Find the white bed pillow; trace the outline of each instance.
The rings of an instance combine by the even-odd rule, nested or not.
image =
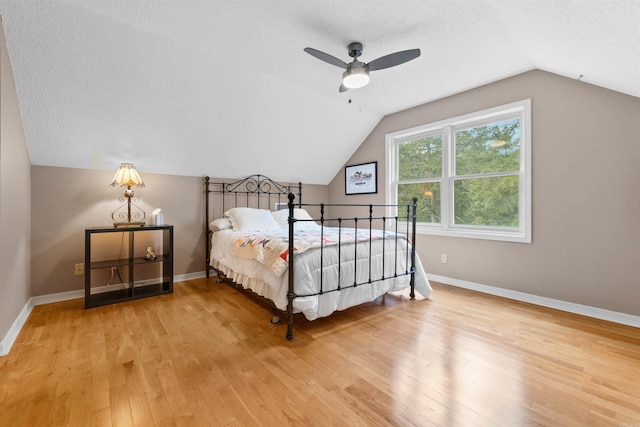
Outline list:
[[[281,228],[288,228],[288,221],[289,209],[281,209],[283,210],[273,211],[272,214],[274,218]],[[299,208],[294,208],[294,218],[301,220],[311,220],[313,219],[310,215],[305,209]],[[312,221],[300,221],[295,223],[295,229],[301,229],[318,228],[319,226],[316,222]]]
[[[232,228],[232,226],[231,221],[227,218],[220,218],[213,220],[209,225],[210,230],[213,231],[219,231]]]
[[[280,227],[271,214],[271,212],[265,209],[259,209],[244,207],[236,207],[238,208],[233,208],[224,213],[229,218],[234,230],[238,231],[257,230],[265,231],[280,230]]]

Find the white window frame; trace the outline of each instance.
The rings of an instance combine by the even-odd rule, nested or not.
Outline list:
[[[386,203],[392,205],[397,203],[398,169],[397,151],[400,143],[430,134],[442,133],[442,156],[441,203],[441,224],[418,223],[416,231],[421,234],[425,234],[526,243],[532,243],[532,224],[531,139],[531,99],[525,99],[520,101],[424,125],[387,134],[385,138],[386,156],[385,180],[386,186]],[[453,191],[455,151],[453,136],[455,131],[461,128],[475,127],[502,120],[516,117],[520,119],[520,167],[518,172],[519,182],[519,226],[516,228],[458,225],[453,224]],[[396,214],[394,208],[388,208],[387,214],[392,216]],[[489,177],[497,174],[484,174],[478,176]]]

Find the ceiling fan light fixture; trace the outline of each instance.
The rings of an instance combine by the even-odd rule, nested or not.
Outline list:
[[[369,83],[369,74],[367,70],[361,67],[350,67],[343,73],[343,77],[342,84],[347,88],[352,89],[361,88]]]

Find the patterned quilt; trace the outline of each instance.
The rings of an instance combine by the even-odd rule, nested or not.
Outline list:
[[[236,239],[232,248],[232,255],[245,259],[253,259],[263,264],[277,276],[281,275],[287,270],[289,257],[289,240],[288,231],[253,232]],[[319,227],[312,229],[296,230],[294,237],[294,251],[299,254],[311,249],[326,246],[349,244],[357,242],[365,242],[369,240],[389,239],[395,239],[396,233],[377,229],[371,230],[371,237],[368,229],[364,230],[349,228],[341,228]],[[400,238],[405,239],[405,235],[399,235]]]

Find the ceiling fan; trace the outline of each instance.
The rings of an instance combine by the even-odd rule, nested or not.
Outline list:
[[[362,56],[363,44],[359,42],[353,42],[348,45],[348,53],[350,57],[354,58],[351,63],[347,63],[331,55],[309,47],[305,48],[304,51],[318,59],[346,70],[343,74],[342,84],[339,89],[339,93],[352,89],[363,87],[369,82],[369,72],[388,68],[399,65],[419,57],[421,53],[419,49],[413,49],[401,51],[386,55],[376,59],[368,63],[358,62],[358,57]]]

